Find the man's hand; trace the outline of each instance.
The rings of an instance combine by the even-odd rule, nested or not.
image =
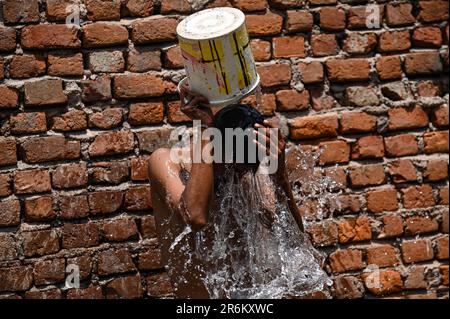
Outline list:
[[[207,98],[201,95],[190,90],[186,80],[180,87],[181,107],[181,111],[188,116],[191,120],[200,120],[203,125],[209,126],[213,126],[213,119],[214,115],[209,105],[209,102]]]

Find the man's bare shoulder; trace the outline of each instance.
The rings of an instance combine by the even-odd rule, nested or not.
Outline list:
[[[167,172],[168,169],[173,170],[180,170],[181,168],[180,164],[172,161],[171,156],[171,152],[169,148],[159,148],[152,153],[150,157],[148,162],[149,166],[149,172],[150,176],[158,174],[158,173]]]

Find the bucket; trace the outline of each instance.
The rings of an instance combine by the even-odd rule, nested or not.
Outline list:
[[[189,16],[177,25],[177,34],[187,76],[179,84],[179,88],[184,81],[188,81],[191,90],[205,96],[213,106],[226,106],[237,102],[244,97],[248,95],[259,85],[260,79],[257,73],[245,23],[245,16],[243,12],[234,8],[220,7],[200,11]]]

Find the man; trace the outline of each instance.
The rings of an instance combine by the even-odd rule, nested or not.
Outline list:
[[[263,119],[259,112],[247,105],[234,105],[223,109],[214,115],[206,98],[189,90],[186,85],[181,90],[181,109],[190,119],[201,121],[201,130],[214,127],[224,134],[227,128],[247,130],[252,129],[257,137],[254,142],[261,152],[277,160],[277,171],[270,175],[259,173],[260,161],[250,162],[248,144],[241,150],[234,147],[232,163],[219,163],[212,161],[213,152],[209,152],[210,140],[201,140],[199,149],[208,156],[199,162],[179,163],[173,160],[170,149],[158,149],[151,156],[149,162],[149,172],[152,189],[152,198],[159,241],[163,252],[163,262],[167,265],[175,295],[179,298],[209,298],[213,297],[238,298],[269,297],[281,296],[280,292],[287,281],[295,281],[297,286],[308,277],[292,277],[290,273],[281,280],[280,274],[288,267],[284,260],[299,254],[305,260],[305,270],[314,266],[309,265],[314,254],[311,247],[304,244],[303,225],[301,215],[294,198],[285,165],[285,143],[280,133],[274,138],[274,126]],[[245,159],[243,164],[236,160],[236,153],[244,151]],[[282,227],[280,211],[290,213],[284,219],[288,226]],[[293,246],[304,246],[305,250],[299,251]],[[292,238],[299,237],[302,241],[293,242]],[[294,268],[298,267],[290,261],[289,267]],[[290,247],[285,247],[285,243],[292,242]],[[213,140],[223,145],[224,141]],[[294,230],[291,220],[297,225]],[[286,295],[291,293],[286,287]]]

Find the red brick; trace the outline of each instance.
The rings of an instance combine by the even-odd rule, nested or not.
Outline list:
[[[88,57],[89,57],[88,61],[89,69],[94,73],[120,73],[124,72],[125,66],[125,62],[122,51],[99,51],[97,52],[91,52]]]
[[[2,81],[4,79],[5,75],[4,76],[5,72],[5,65],[3,57],[0,57],[0,81]]]
[[[83,47],[88,48],[93,48],[114,46],[118,46],[127,44],[128,40],[128,30],[123,26],[117,23],[101,22],[97,22],[90,24],[86,24],[83,28]]]
[[[439,1],[419,1],[419,5],[420,11],[418,16],[418,20],[422,22],[431,22],[448,21],[448,11],[449,9],[447,1],[437,0]]]
[[[107,214],[112,213],[117,211],[121,208],[123,201],[123,193],[120,191],[99,191],[94,193],[90,193],[88,198],[90,210],[91,214]]]
[[[436,253],[436,258],[442,260],[448,260],[449,258],[449,238],[447,234],[446,236],[442,236],[436,239],[434,242],[435,243],[437,252]]]
[[[16,141],[12,138],[0,137],[0,148],[2,151],[0,154],[0,166],[4,166],[13,165],[17,163],[17,152]]]
[[[0,202],[0,227],[5,227],[18,225],[20,222],[20,204],[19,200],[13,199],[14,200],[9,200]]]
[[[246,15],[246,25],[250,36],[265,36],[280,34],[283,26],[283,17],[277,14],[270,12],[263,15]]]
[[[384,147],[383,138],[380,136],[366,136],[357,140],[352,146],[352,159],[380,158],[384,157]]]
[[[14,55],[10,62],[9,67],[9,76],[12,78],[28,78],[41,76],[46,73],[46,63],[45,58],[39,55],[23,54],[25,55]]]
[[[149,180],[148,169],[148,161],[149,157],[147,156],[140,156],[142,157],[132,158],[131,161],[131,179],[134,181],[147,181]]]
[[[273,116],[277,106],[276,103],[276,99],[275,94],[262,94],[261,104],[258,105],[256,100],[256,96],[252,95],[248,96],[241,100],[241,103],[249,104],[251,106],[256,109],[264,116]]]
[[[20,113],[14,116],[13,114],[10,118],[11,132],[15,134],[19,134],[38,133],[44,132],[47,130],[46,119],[46,114],[43,112],[35,112],[31,113]]]
[[[410,268],[408,276],[405,281],[405,288],[408,289],[425,289],[427,288],[427,284],[425,276],[425,268],[421,266],[416,266]]]
[[[297,65],[300,71],[302,79],[302,82],[306,84],[315,84],[323,82],[324,74],[323,66],[322,63],[315,61],[307,63],[301,62]]]
[[[400,272],[394,270],[388,269],[375,274],[371,273],[363,273],[363,278],[367,288],[371,293],[377,296],[382,296],[400,292],[403,288],[403,283]],[[379,275],[378,279],[373,277]],[[376,285],[379,279],[380,284]]]
[[[390,157],[396,157],[410,155],[414,155],[419,152],[418,145],[417,141],[415,136],[411,134],[403,134],[389,137],[385,137],[385,143],[386,155]]]
[[[414,24],[415,20],[414,16],[412,14],[413,5],[409,3],[401,3],[399,4],[388,4],[386,8],[386,21],[389,26],[401,26]]]
[[[308,108],[310,104],[310,96],[308,90],[303,90],[301,93],[296,90],[278,90],[276,94],[277,108],[278,111],[292,111],[303,110]]]
[[[98,135],[93,142],[89,145],[89,152],[90,156],[94,157],[128,153],[132,151],[134,147],[134,136],[132,132],[126,131],[117,131],[119,132],[106,133]]]
[[[161,3],[161,13],[163,14],[176,13],[187,13],[191,12],[192,9],[190,3],[186,0],[173,1],[169,0],[162,0]]]
[[[123,75],[114,77],[114,94],[117,98],[122,99],[127,99],[149,97],[160,96],[164,94],[164,88],[162,79],[160,77],[152,75]]]
[[[135,187],[131,187],[126,191],[125,196],[125,209],[129,211],[135,211],[148,210],[152,208],[151,193],[149,186],[137,186]]]
[[[348,18],[347,27],[350,29],[356,29],[367,28],[367,16],[375,14],[366,6],[353,6],[349,8],[348,13]],[[378,5],[379,15],[379,20],[377,21],[382,21],[384,13],[384,6],[382,5]]]
[[[146,277],[147,285],[147,292],[150,297],[161,297],[170,296],[172,293],[172,288],[169,276],[165,273],[161,273],[163,274],[153,274]]]
[[[123,120],[123,110],[120,108],[107,108],[101,111],[93,113],[89,115],[89,127],[96,127],[102,129],[111,129],[120,126]]]
[[[107,76],[100,76],[92,80],[82,80],[81,82],[82,94],[82,98],[81,96],[83,102],[87,102],[106,101],[112,99],[111,86],[111,79]]]
[[[87,11],[87,16],[88,20],[96,21],[101,20],[119,20],[120,18],[121,0],[85,0],[85,4]]]
[[[327,31],[340,31],[345,29],[346,23],[346,15],[344,10],[334,7],[324,7],[319,10],[320,20],[320,28]]]
[[[4,197],[9,196],[12,192],[11,185],[10,181],[11,183],[10,175],[8,174],[0,174],[0,197]]]
[[[75,0],[46,0],[46,16],[49,21],[65,21],[69,14],[73,14],[76,9],[79,7],[75,5]]]
[[[398,209],[397,192],[395,188],[379,188],[381,189],[372,190],[367,192],[366,195],[367,208],[370,212],[377,213],[381,213],[385,211],[394,211]]]
[[[289,10],[285,12],[287,13],[286,22],[285,28],[287,32],[293,33],[296,32],[311,31],[314,23],[312,14],[305,10]]]
[[[16,89],[2,85],[0,85],[0,96],[1,94],[2,98],[0,101],[0,110],[13,108],[17,108],[18,107],[19,99],[19,93]]]
[[[0,52],[11,51],[13,51],[16,47],[16,30],[13,28],[2,26],[0,26]]]
[[[383,166],[376,164],[371,165],[357,166],[353,166],[349,167],[349,174],[352,186],[359,187],[373,185],[379,185],[385,183],[386,178]]]
[[[270,4],[275,7],[287,9],[286,8],[304,7],[304,1],[298,0],[270,0]]]
[[[129,114],[128,121],[131,125],[153,125],[162,123],[164,116],[164,107],[162,103],[158,102],[154,103],[136,103],[130,105],[130,110]]]
[[[439,271],[441,276],[441,284],[448,286],[449,284],[449,266],[447,265],[442,265],[439,267]]]
[[[331,209],[335,215],[353,214],[358,213],[361,211],[361,202],[358,195],[339,195],[336,199],[336,200],[331,202]]]
[[[167,141],[169,140],[171,131],[169,128],[157,128],[159,129],[148,130],[137,132],[137,135],[139,143],[139,149],[144,152],[151,153],[157,149],[163,147],[168,147]]]
[[[405,241],[401,244],[402,254],[402,258],[404,263],[412,263],[430,260],[433,258],[433,251],[430,240],[426,239],[419,239],[417,240]]]
[[[123,8],[123,13],[128,16],[145,17],[152,15],[154,10],[154,1],[140,1],[130,0],[126,0],[123,2],[122,10]]]
[[[356,249],[349,249],[345,250],[338,250],[330,254],[329,258],[330,264],[331,269],[333,273],[340,273],[352,270],[357,270],[361,269],[365,267],[363,260],[363,256],[361,251]]]
[[[141,285],[141,278],[139,274],[139,275],[116,278],[106,284],[106,299],[134,299],[141,298],[143,294],[143,288]]]
[[[305,50],[305,42],[304,37],[300,36],[287,36],[283,37],[277,37],[273,38],[273,54],[275,58],[303,57],[307,56],[306,55]]]
[[[275,64],[261,65],[257,67],[257,71],[261,78],[261,83],[262,87],[271,87],[281,85],[289,84],[292,74],[291,75],[290,65],[286,63],[277,63]]]
[[[267,0],[236,0],[232,3],[239,9],[245,11],[256,11],[265,10],[267,5]]]
[[[170,48],[166,51],[165,50],[164,59],[164,65],[166,68],[179,69],[184,67],[184,61],[179,47],[178,45]]]
[[[62,294],[59,288],[51,288],[50,289],[40,290],[33,290],[25,292],[25,299],[62,299]]]
[[[74,288],[68,289],[67,294],[67,299],[102,299],[104,298],[102,290],[102,287],[92,284],[85,288],[80,288],[82,289]]]
[[[0,292],[7,291],[24,291],[28,290],[31,286],[33,281],[33,271],[32,267],[26,266],[12,266],[4,268],[0,268],[0,278],[3,278],[0,282]]]
[[[51,190],[50,182],[50,173],[46,170],[35,169],[35,170],[16,171],[14,174],[14,192],[17,194],[28,194],[46,192]]]
[[[113,274],[118,274],[136,270],[130,254],[127,249],[122,248],[116,250],[110,249],[106,251],[100,252],[98,256],[98,274],[101,276]]]
[[[152,70],[161,70],[162,63],[161,62],[161,53],[159,50],[144,48],[136,48],[136,47],[128,53],[127,60],[127,67],[128,71],[133,72],[146,72]]]
[[[411,100],[413,97],[412,93],[408,85],[402,82],[393,82],[384,85],[381,87],[381,91],[384,96],[389,99],[393,101]]]
[[[379,236],[377,237],[382,238],[388,238],[401,236],[403,233],[403,221],[401,216],[395,215],[386,215],[388,216],[383,216],[383,227],[381,232]]]
[[[55,49],[75,49],[81,47],[81,43],[78,37],[78,28],[75,26],[70,26],[62,24],[43,24],[37,25],[27,26],[22,29],[21,36],[21,44],[24,49],[38,49],[42,50]]]
[[[174,18],[158,18],[156,19],[152,19],[142,20],[135,22],[131,26],[132,30],[131,37],[134,43],[139,45],[142,44],[170,41],[176,40],[176,27],[178,23],[178,20]]]
[[[106,221],[102,223],[101,227],[102,237],[107,241],[124,241],[138,238],[138,232],[136,224],[134,220],[129,218],[121,218],[123,219],[118,219]]]
[[[149,216],[142,217],[140,220],[140,225],[139,230],[142,235],[143,238],[153,238],[157,237],[156,227],[155,223],[155,219],[154,216],[149,215]]]
[[[442,105],[432,110],[432,119],[434,126],[438,127],[442,127],[449,126],[449,106],[447,105]]]
[[[420,106],[416,106],[413,108],[408,109],[404,108],[395,108],[389,109],[388,113],[389,117],[389,129],[392,130],[406,129],[417,128],[421,127],[428,126],[428,117],[424,110]]]
[[[334,278],[334,286],[336,297],[339,299],[356,299],[364,297],[364,288],[360,279],[354,276],[344,276],[342,277]]]
[[[388,52],[405,51],[411,48],[411,42],[410,35],[409,31],[386,31],[381,34],[379,40],[379,52]]]
[[[325,176],[333,181],[333,184],[331,188],[335,190],[345,188],[347,184],[347,178],[346,171],[341,167],[335,167],[333,168],[329,168],[325,170]]]
[[[290,135],[292,139],[312,139],[322,137],[332,137],[337,135],[338,124],[338,120],[336,115],[316,115],[318,116],[313,116],[297,118],[292,121],[290,127]]]
[[[424,97],[430,97],[439,96],[442,94],[441,89],[440,83],[438,83],[434,81],[420,81],[416,83],[416,87],[418,95]]]
[[[30,106],[58,105],[66,103],[68,99],[63,90],[62,80],[57,79],[46,79],[33,82],[26,82],[24,86],[25,96],[25,106]]]
[[[405,70],[406,74],[411,76],[438,73],[442,72],[443,68],[441,60],[438,52],[418,52],[414,53],[406,54],[405,61]]]
[[[397,79],[401,78],[402,74],[401,61],[399,56],[382,56],[376,60],[376,67],[380,80],[388,80]]]
[[[436,219],[431,218],[427,216],[426,217],[420,216],[411,216],[413,217],[408,217],[406,220],[406,226],[405,233],[408,235],[415,235],[425,233],[434,232],[438,230],[439,226],[439,225]]]
[[[369,80],[370,76],[370,66],[368,60],[364,59],[331,59],[326,61],[326,65],[328,73],[328,76],[331,82],[337,82],[360,81]]]
[[[339,52],[339,47],[336,39],[336,35],[332,34],[315,34],[311,36],[311,46],[313,54],[316,57],[335,55]]]
[[[426,154],[437,153],[448,153],[449,149],[449,132],[447,131],[438,131],[434,132],[430,132],[424,133],[424,151]]]
[[[99,232],[97,227],[93,222],[89,222],[85,224],[64,224],[62,228],[62,244],[63,248],[67,249],[87,247],[97,246],[99,243]]]
[[[448,164],[447,160],[443,159],[438,159],[434,160],[431,160],[427,162],[426,170],[424,171],[423,175],[426,181],[436,181],[448,179]]]
[[[266,41],[258,39],[254,39],[250,41],[250,43],[255,61],[269,61],[271,58],[272,53],[271,52],[271,43],[268,41]]]
[[[306,228],[306,232],[310,235],[312,243],[316,246],[321,246],[319,247],[335,245],[338,241],[338,228],[336,224],[331,220],[327,220],[322,223],[309,224]]]
[[[346,103],[348,103],[350,106],[361,107],[372,105],[376,106],[380,104],[380,101],[377,94],[375,90],[372,86],[356,86],[352,87],[347,87],[345,91]]]
[[[340,125],[340,129],[341,133],[346,134],[355,133],[370,132],[376,130],[377,121],[376,117],[363,112],[345,112],[341,114]]]
[[[52,130],[63,132],[77,131],[81,130],[85,130],[87,127],[87,123],[86,116],[85,112],[81,110],[73,109],[59,116],[52,117]]]
[[[80,164],[69,164],[60,166],[56,168],[52,175],[52,184],[54,188],[61,189],[75,188],[87,186],[88,181],[87,172],[87,167],[85,162]]]
[[[414,30],[413,35],[413,41],[414,45],[422,47],[440,47],[443,41],[442,36],[442,34],[440,28],[436,27],[419,27]]]
[[[39,22],[39,5],[38,0],[4,0],[3,3],[3,18],[6,23],[20,23]]]
[[[60,248],[59,240],[57,232],[54,230],[37,230],[33,231],[22,232],[24,254],[27,257],[40,256],[52,254],[58,252]]]
[[[54,219],[56,217],[56,213],[53,209],[53,201],[51,197],[45,196],[47,197],[41,197],[33,199],[27,199],[24,203],[24,207],[25,217],[27,221],[46,221]]]
[[[83,280],[89,278],[90,275],[92,271],[93,266],[92,265],[92,260],[90,256],[83,255],[81,256],[67,259],[67,266],[74,265],[78,266],[79,270],[80,279]]]
[[[367,33],[363,34],[355,33],[349,33],[345,39],[344,43],[343,50],[350,54],[358,55],[361,54],[367,54],[371,52],[376,48],[377,42],[377,37],[375,33]]]
[[[89,207],[87,197],[86,195],[78,195],[76,196],[69,196],[63,197],[59,200],[60,218],[67,220],[87,217],[89,213]]]
[[[349,161],[350,153],[350,148],[346,141],[340,140],[326,142],[322,142],[318,145],[321,151],[319,162],[321,165],[341,163],[345,163]]]
[[[370,240],[372,237],[372,232],[370,222],[367,217],[359,217],[355,219],[346,219],[339,222],[339,243],[343,244],[351,242],[357,242]]]
[[[21,144],[21,151],[24,161],[28,163],[37,163],[62,160],[67,159],[75,159],[79,158],[81,149],[79,141],[68,141],[62,136],[48,136],[46,137],[41,137],[29,139],[25,141]]]
[[[371,247],[366,250],[367,258],[367,264],[375,264],[379,267],[385,267],[394,266],[398,263],[398,259],[396,254],[396,250],[393,246],[389,245],[381,245],[379,246]]]
[[[449,211],[447,210],[443,212],[442,211],[441,227],[441,231],[448,234],[449,232]],[[448,186],[446,186],[447,190],[447,194],[448,192]],[[442,190],[446,189],[444,188],[440,189]]]
[[[439,191],[439,204],[444,205],[448,205],[449,203],[449,187],[447,186],[442,188]]]
[[[409,160],[399,160],[388,163],[388,171],[390,175],[393,182],[396,183],[401,183],[413,181],[416,181],[418,177],[416,169],[413,163]]]
[[[160,250],[159,249],[149,248],[149,249],[139,254],[138,264],[138,268],[141,270],[155,270],[160,269],[164,267],[162,260],[162,255]]]
[[[127,161],[123,161],[119,162],[98,162],[93,164],[91,171],[92,172],[91,177],[93,183],[118,184],[125,181],[129,178],[129,169]]]
[[[401,190],[403,197],[403,204],[406,209],[412,208],[423,208],[433,206],[435,205],[435,200],[433,196],[432,186],[425,184],[418,186],[412,186]]]
[[[37,285],[52,284],[54,283],[63,282],[65,278],[65,261],[62,257],[58,259],[48,260],[35,262],[33,266],[34,270],[34,280]]]

